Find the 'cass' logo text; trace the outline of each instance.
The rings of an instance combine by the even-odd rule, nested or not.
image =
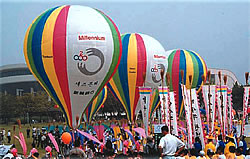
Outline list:
[[[102,68],[104,64],[104,56],[103,54],[99,49],[95,48],[89,48],[87,49],[86,50],[86,54],[82,54],[84,53],[83,50],[80,50],[78,55],[74,55],[73,58],[76,61],[80,61],[77,64],[78,70],[85,75],[86,75],[90,76],[95,74],[99,72]],[[90,56],[95,56],[100,59],[101,63],[99,67],[99,68],[94,71],[89,71],[86,66],[85,62],[88,60]]]

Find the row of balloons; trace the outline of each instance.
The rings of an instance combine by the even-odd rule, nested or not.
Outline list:
[[[166,84],[165,73],[170,72],[170,90],[177,92],[177,103],[179,103],[179,113],[182,112],[182,100],[180,88],[180,80],[181,82],[180,69],[184,70],[184,83],[188,84],[188,76],[192,75],[193,79],[191,84],[192,88],[199,88],[202,83],[201,76],[206,74],[206,67],[205,63],[199,55],[192,51],[177,49],[166,52],[162,45],[156,40],[148,35],[136,33],[127,33],[120,36],[119,30],[111,18],[99,10],[88,7],[76,5],[66,5],[49,9],[36,18],[29,27],[26,33],[24,43],[24,53],[27,65],[32,73],[47,92],[60,107],[64,113],[69,126],[76,129],[80,123],[80,119],[83,115],[88,122],[98,110],[105,100],[107,96],[107,86],[124,107],[128,118],[131,121],[135,120],[136,110],[139,104],[139,92],[138,87],[145,85],[157,90],[158,86]],[[160,102],[157,91],[155,91],[150,105],[151,113],[156,109]],[[161,70],[164,74],[162,83]]]

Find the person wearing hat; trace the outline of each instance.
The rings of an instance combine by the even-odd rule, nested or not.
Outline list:
[[[211,135],[207,136],[209,137],[205,137],[208,139],[208,143],[206,145],[204,150],[205,152],[205,154],[206,158],[208,154],[207,153],[207,152],[209,149],[213,151],[214,153],[216,150],[216,148],[214,144],[213,145],[213,141],[215,138]]]
[[[11,153],[12,153],[14,157],[18,157],[17,151],[18,152],[16,148],[15,147],[11,149]]]
[[[47,146],[45,149],[46,153],[46,155],[45,153],[46,158],[52,158],[52,151],[51,153],[52,149],[50,146]]]
[[[224,153],[226,157],[227,157],[227,156],[230,152],[229,151],[229,147],[233,146],[236,147],[234,141],[234,139],[233,134],[231,134],[227,136],[228,138],[228,142],[225,146],[225,148]]]
[[[235,159],[236,158],[236,154],[235,153],[236,149],[235,146],[230,146],[229,148],[229,152],[226,156],[226,159]]]
[[[204,151],[200,151],[199,154],[200,155],[196,158],[199,159],[206,159],[205,154],[205,152]]]

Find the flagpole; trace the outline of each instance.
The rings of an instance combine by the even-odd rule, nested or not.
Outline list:
[[[170,133],[172,133],[171,120],[171,113],[172,110],[171,111],[171,106],[170,104],[169,107],[169,111],[170,110],[169,113],[169,119],[170,117],[169,122],[170,128],[169,126]],[[166,75],[166,83],[168,88],[169,88],[170,82],[170,75],[168,72]],[[170,94],[169,95],[170,97]]]
[[[190,91],[190,106],[191,110],[190,108],[191,120],[192,124],[193,122],[193,112],[192,107],[193,109],[192,102],[192,93],[191,95],[192,91],[191,93],[192,85],[192,75],[189,75]],[[193,125],[193,123],[191,127],[192,131],[193,132],[194,132]]]
[[[210,85],[211,79],[211,74],[210,69],[207,73],[208,79],[208,87],[209,91],[208,96],[208,103],[209,101],[208,108],[209,112],[208,113],[210,113],[212,112],[211,109],[212,111],[211,106],[211,89]],[[209,114],[208,117],[209,117],[208,121],[210,122],[208,123],[209,129],[209,133],[213,133],[211,132],[212,130],[212,116],[211,117],[210,114]],[[212,115],[214,114],[211,114]]]
[[[220,92],[221,106],[221,116],[222,114],[221,118],[223,118],[224,114],[223,113],[223,99],[221,87],[221,72],[220,71],[218,72],[219,80]],[[221,119],[222,123],[221,121],[221,128],[223,140],[224,140],[224,134],[225,136],[224,131],[224,123]]]
[[[167,122],[165,121],[167,121],[166,117],[166,113],[165,100],[166,102],[164,91],[163,92],[164,84],[164,70],[162,69],[160,73],[161,74],[162,86],[163,100],[163,107],[164,113],[163,122],[164,120],[166,124]]]
[[[184,70],[180,70],[181,76],[181,81],[182,87],[181,85],[183,91],[184,89]],[[187,124],[189,123],[185,122],[186,124],[186,130],[187,134],[191,133],[190,131],[189,133],[188,126]],[[189,135],[187,135],[187,143],[189,143]],[[184,95],[184,94],[183,93],[183,95]],[[183,99],[183,101],[184,101],[184,100]],[[180,103],[179,102],[179,104],[180,104]],[[181,104],[182,104],[182,103],[181,102]]]
[[[224,85],[228,84],[227,83],[227,75],[224,75],[223,81],[224,79]],[[229,128],[230,126],[229,125],[228,119],[226,120],[228,123],[227,124],[227,128],[228,134],[230,134],[229,131],[230,133]],[[226,114],[228,115],[226,116],[227,118],[229,114],[228,114],[229,112],[228,109],[229,108],[225,109],[228,111],[227,114],[225,111],[225,115]],[[227,103],[226,102],[226,104],[227,104]],[[226,105],[225,104],[225,106],[226,106]],[[225,127],[226,129],[226,126]]]
[[[244,119],[245,121],[244,116],[244,108],[245,106],[243,102],[243,113],[241,127],[241,136],[244,135],[243,132],[244,127],[243,122]],[[248,86],[248,84],[249,72],[245,72],[245,78],[246,86]],[[244,99],[244,94],[243,97]],[[243,99],[243,101],[244,101],[244,100]]]

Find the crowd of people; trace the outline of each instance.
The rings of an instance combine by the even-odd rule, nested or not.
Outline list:
[[[176,158],[181,159],[194,159],[198,158],[215,159],[250,159],[250,151],[247,147],[247,144],[245,140],[245,136],[241,136],[241,138],[237,140],[233,135],[226,136],[224,140],[222,135],[218,135],[216,139],[211,135],[207,137],[205,147],[202,144],[200,139],[197,136],[193,145],[191,148],[187,146],[186,142],[182,140],[182,138],[171,134],[167,126],[163,126],[161,129],[162,133],[161,137],[157,137],[153,134],[143,138],[142,135],[131,130],[132,134],[128,133],[121,127],[120,133],[115,136],[111,128],[107,128],[104,132],[103,137],[100,141],[102,144],[93,141],[74,130],[70,130],[72,141],[70,144],[65,144],[61,139],[62,132],[66,132],[65,128],[61,133],[59,130],[57,126],[52,130],[50,132],[54,137],[59,147],[60,152],[56,152],[53,144],[48,136],[48,130],[44,127],[40,129],[35,127],[26,129],[26,138],[32,138],[32,148],[26,158],[32,159],[41,158],[155,158],[172,159]],[[9,155],[15,158],[21,157],[18,153],[14,144]],[[12,138],[8,139],[9,134],[6,134],[2,129],[0,139],[1,144],[6,136],[7,137],[7,143],[9,143]],[[86,130],[82,130],[97,138],[96,132],[92,129],[88,129]],[[40,156],[41,152],[39,153],[38,149],[42,149],[46,152],[44,156]],[[23,154],[22,158],[25,158]]]

